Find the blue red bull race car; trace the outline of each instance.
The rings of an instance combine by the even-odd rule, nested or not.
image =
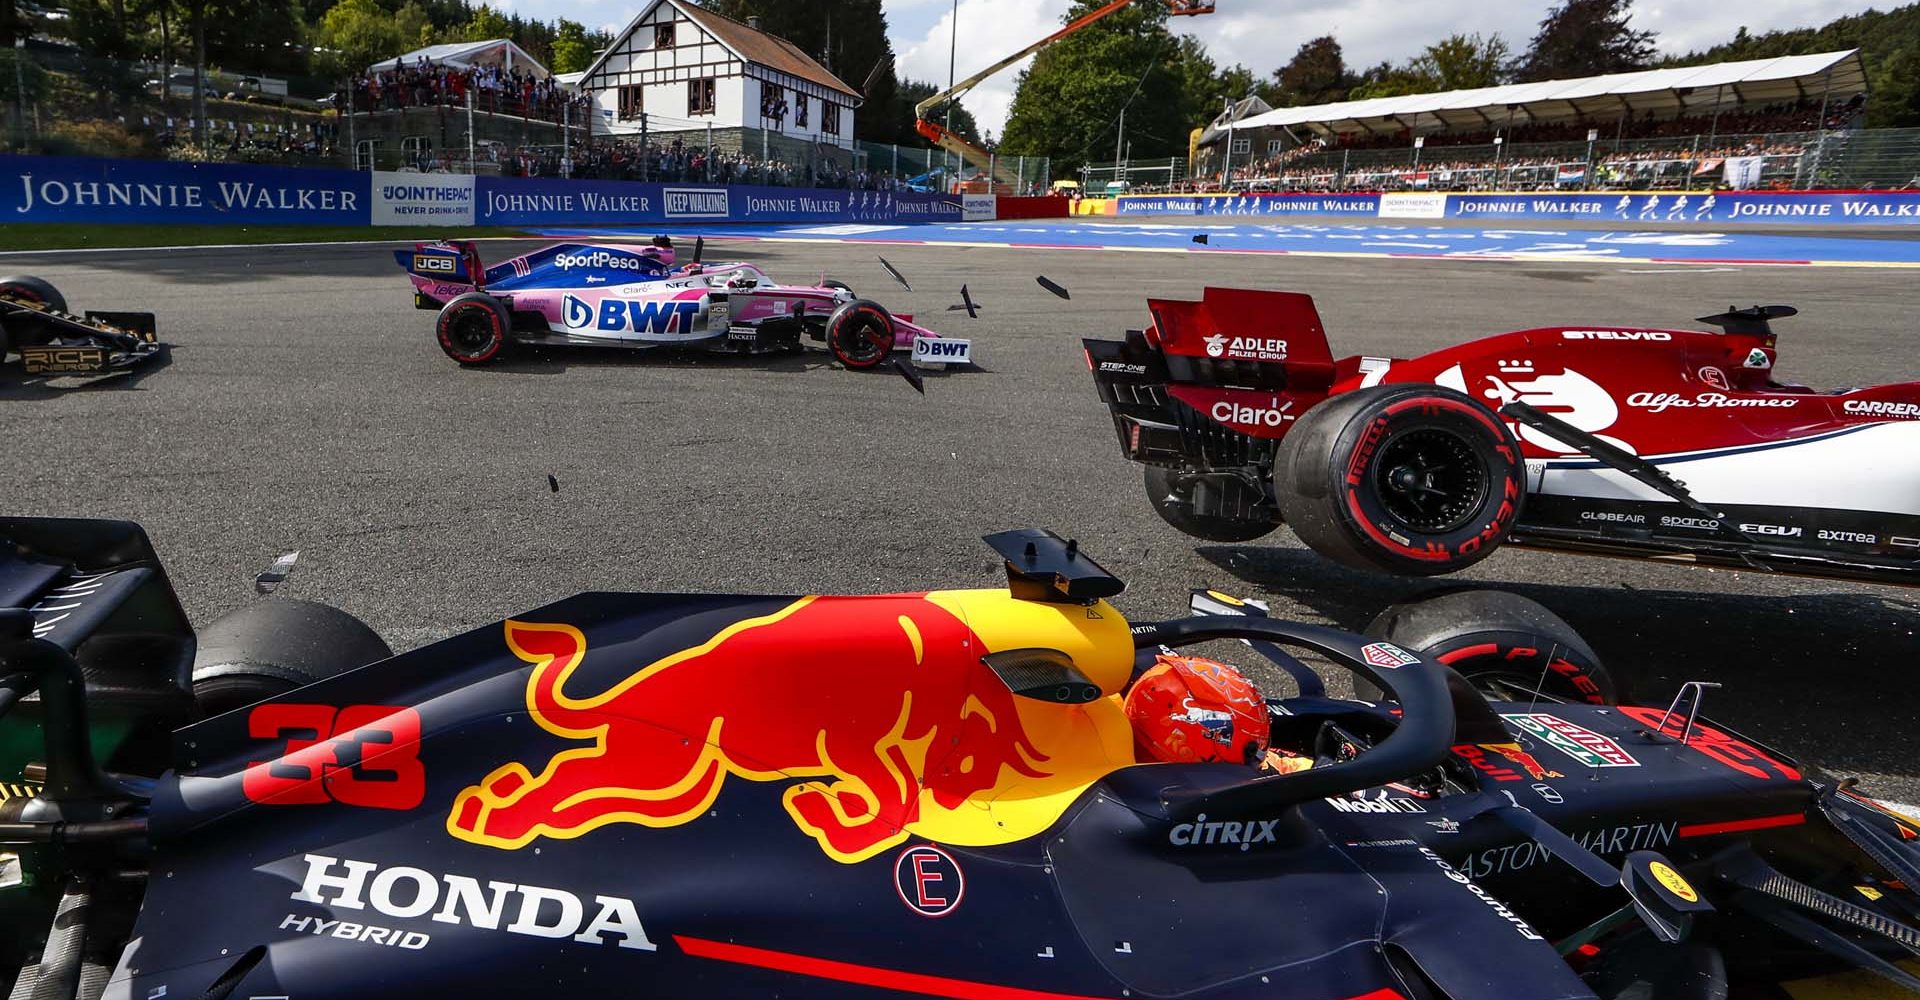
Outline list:
[[[712,263],[701,261],[703,243],[697,242],[692,261],[677,265],[671,240],[661,235],[647,245],[560,243],[487,267],[473,242],[422,243],[395,253],[396,262],[409,273],[417,308],[439,310],[435,336],[446,355],[466,366],[494,362],[513,344],[638,348],[679,347],[738,354],[797,351],[809,340],[821,343],[848,369],[870,369],[887,362],[895,350],[910,351],[913,364],[934,367],[972,363],[969,340],[942,336],[857,295],[844,283],[825,279],[813,286],[782,285],[748,262]]]
[[[1827,974],[1876,975],[1886,996],[1920,987],[1900,963],[1920,953],[1920,823],[1699,713],[1698,697],[1664,709],[1485,697],[1423,648],[1417,628],[1367,636],[1261,616],[1256,605],[1201,591],[1191,618],[1130,622],[1109,602],[1123,586],[1072,543],[1038,530],[990,537],[1007,570],[1006,588],[850,597],[587,593],[397,656],[343,612],[278,598],[253,603],[194,636],[143,531],[130,523],[0,517],[0,521],[0,987],[30,998],[766,996],[1049,999],[1142,997],[1511,1000],[1781,996]],[[1140,763],[1122,695],[1174,649],[1217,639],[1243,639],[1296,680],[1297,694],[1265,699],[1271,742],[1301,764],[1281,774],[1240,763]],[[1321,659],[1385,692],[1377,701],[1334,698],[1295,654]]]

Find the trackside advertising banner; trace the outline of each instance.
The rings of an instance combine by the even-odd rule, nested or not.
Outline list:
[[[88,158],[0,155],[0,222],[34,223],[288,224],[413,226],[480,225],[541,226],[648,224],[672,222],[828,222],[879,223],[962,222],[962,196],[946,194],[498,177]]]
[[[1331,195],[1327,194],[1248,194],[1244,195],[1174,195],[1122,196],[1117,199],[1117,214],[1256,216],[1319,215],[1348,215],[1360,217],[1376,217],[1380,207],[1380,196],[1376,194]]]
[[[17,223],[300,224],[367,225],[370,220],[369,175],[340,170],[72,157],[0,156],[0,219]]]
[[[601,181],[576,181],[553,178],[502,178],[482,176],[475,180],[478,199],[475,222],[481,225],[609,225],[662,222],[955,222],[963,220],[961,196],[915,193]]]
[[[475,224],[475,178],[470,175],[426,174],[376,171],[371,174],[371,220],[373,225],[407,225],[464,226]]]
[[[1126,195],[1117,199],[1119,215],[1279,216],[1288,215],[1353,216],[1398,219],[1466,219],[1554,221],[1573,219],[1631,224],[1650,222],[1743,223],[1747,222],[1882,225],[1920,224],[1920,191],[1872,192],[1637,192],[1456,194],[1432,192],[1339,195],[1260,193],[1237,195]]]
[[[1744,222],[1879,225],[1920,224],[1920,191],[1897,192],[1705,192],[1542,194],[1448,194],[1446,217],[1543,220],[1580,219],[1626,223],[1655,222],[1740,223]]]

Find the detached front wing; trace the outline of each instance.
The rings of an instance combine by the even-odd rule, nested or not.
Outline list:
[[[154,313],[142,312],[88,312],[83,316],[15,306],[0,317],[0,322],[33,322],[52,329],[51,343],[18,346],[24,369],[29,374],[64,375],[101,375],[132,368],[155,358],[163,348],[157,337]]]

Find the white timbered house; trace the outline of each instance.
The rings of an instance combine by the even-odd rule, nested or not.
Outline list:
[[[596,134],[655,133],[707,129],[756,128],[801,140],[853,148],[854,112],[863,99],[856,91],[791,42],[683,0],[651,0],[586,71],[576,86],[592,95],[597,106]]]

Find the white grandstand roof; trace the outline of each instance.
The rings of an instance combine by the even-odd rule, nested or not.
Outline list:
[[[501,65],[505,68],[518,68],[543,78],[549,75],[544,66],[509,39],[492,39],[480,41],[436,44],[408,52],[403,55],[376,63],[369,67],[368,73],[394,69],[402,65],[413,65],[423,57],[434,65],[446,64],[463,68],[479,64]]]
[[[1844,98],[1866,91],[1865,71],[1857,49],[1843,51],[1685,67],[1276,109],[1235,123],[1237,129],[1304,126],[1320,132],[1391,132],[1406,128],[1418,133],[1464,128],[1499,128],[1511,118],[1514,123],[1571,121],[1583,118],[1613,119],[1623,112],[1668,117],[1799,99]]]

